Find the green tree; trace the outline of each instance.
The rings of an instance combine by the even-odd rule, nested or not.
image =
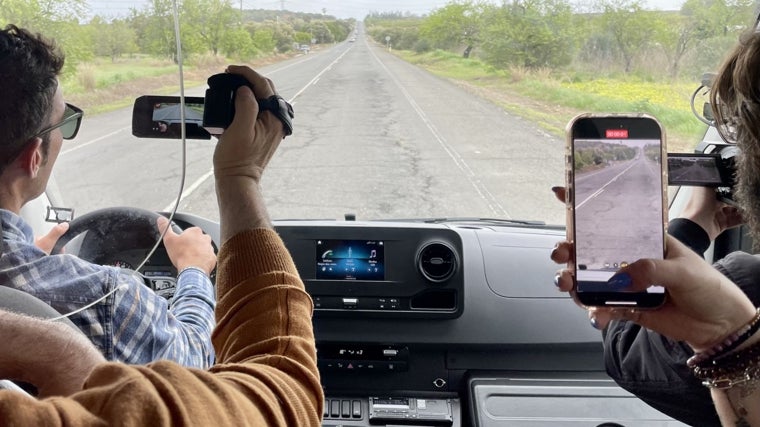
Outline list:
[[[602,0],[599,7],[603,10],[601,20],[604,30],[611,34],[619,53],[623,59],[625,72],[631,71],[634,58],[642,51],[650,46],[654,34],[652,30],[656,23],[654,13],[643,9],[643,0]]]
[[[86,0],[0,0],[0,23],[3,27],[8,24],[14,24],[20,27],[31,29],[44,33],[48,37],[52,36],[45,31],[48,24],[56,22],[70,22],[82,19],[86,16],[87,5]]]
[[[704,39],[728,34],[743,30],[752,23],[756,3],[752,0],[686,0],[681,9],[681,14],[688,17],[694,31],[699,37]]]
[[[225,55],[243,60],[248,60],[256,56],[259,52],[254,43],[249,32],[241,28],[236,28],[228,32],[222,42],[222,49]]]
[[[263,28],[257,28],[253,34],[252,41],[255,47],[259,50],[267,54],[271,53],[275,50],[276,46],[276,42],[274,38],[274,34],[271,29]]]
[[[307,32],[300,31],[296,31],[294,35],[294,39],[296,43],[303,44],[310,44],[311,36],[311,34]]]
[[[654,39],[663,50],[668,59],[670,76],[674,79],[679,75],[682,61],[689,52],[717,37],[732,35],[744,30],[750,22],[750,18],[753,14],[753,0],[686,0],[678,14],[663,14],[659,16],[658,21],[654,28]]]
[[[339,20],[329,20],[324,22],[330,31],[333,35],[335,41],[341,41],[346,39],[351,30],[352,25],[349,21]]]
[[[483,36],[483,57],[489,63],[495,66],[518,65],[531,68],[544,67],[556,68],[570,63],[577,49],[577,36],[571,7],[565,0],[515,0],[510,3],[506,3],[487,14]]]
[[[87,34],[88,30],[78,23],[86,17],[86,0],[51,0],[41,1],[19,0],[0,0],[0,26],[4,27],[11,23],[34,32],[42,33],[47,38],[54,39],[66,55],[64,74],[72,72],[78,63],[92,57],[93,49],[91,39]]]
[[[312,38],[316,39],[317,43],[331,43],[335,41],[334,36],[324,21],[313,21],[307,25],[308,31],[312,36]]]
[[[101,18],[96,16],[89,24],[92,28],[92,35],[95,55],[110,57],[113,61],[122,54],[134,53],[138,51],[138,47],[136,43],[136,33],[125,20],[114,20],[110,23],[106,22]]]
[[[277,52],[286,52],[292,49],[293,44],[295,40],[295,31],[289,23],[283,21],[279,22],[273,21],[267,21],[257,26],[257,28],[264,29],[271,31]]]
[[[212,52],[216,56],[219,51],[223,40],[233,26],[238,23],[240,18],[239,13],[232,6],[231,0],[184,0],[182,4],[182,16],[183,30],[188,33],[189,38],[195,38],[199,43],[199,49]]]
[[[133,10],[131,16],[128,21],[137,34],[137,42],[142,52],[170,58],[176,62],[177,58],[175,35],[174,31],[173,8],[171,0],[150,0],[150,3],[145,6],[142,10]]]
[[[657,19],[653,34],[653,39],[662,49],[668,60],[668,73],[672,79],[676,79],[679,74],[682,61],[686,54],[694,48],[699,40],[699,34],[694,22],[687,16],[679,14],[668,14],[670,15],[661,16]]]
[[[491,8],[485,3],[468,0],[452,2],[432,12],[422,25],[420,29],[420,35],[431,42],[434,47],[447,49],[464,46],[462,57],[469,58],[472,52],[480,43],[480,32],[483,25],[483,16],[486,10]]]

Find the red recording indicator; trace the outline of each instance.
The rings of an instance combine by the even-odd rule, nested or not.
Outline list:
[[[606,132],[606,138],[609,139],[627,139],[628,137],[628,130],[626,129],[607,129]]]

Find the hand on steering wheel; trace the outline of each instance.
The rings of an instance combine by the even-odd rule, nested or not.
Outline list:
[[[159,219],[164,217],[156,212],[132,207],[117,207],[98,210],[81,216],[71,221],[67,232],[60,237],[51,251],[52,254],[59,254],[64,246],[78,236],[86,232],[76,256],[93,263],[100,264],[113,259],[115,255],[125,251],[152,247],[161,236],[163,229],[159,230]],[[163,242],[166,252],[178,272],[189,266],[198,267],[209,275],[213,284],[216,259],[215,250],[210,237],[197,227],[191,227],[184,231],[174,223],[171,230],[167,231]],[[169,299],[173,291],[164,288],[164,292]],[[153,285],[148,286],[157,290]]]

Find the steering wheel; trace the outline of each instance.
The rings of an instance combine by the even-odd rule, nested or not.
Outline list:
[[[127,250],[152,247],[160,237],[156,219],[161,215],[156,212],[138,208],[128,207],[113,207],[94,211],[76,218],[69,223],[69,228],[66,233],[62,235],[52,249],[51,254],[59,254],[64,246],[82,233],[87,232],[77,255],[81,258],[94,263],[99,263],[103,259],[107,259],[108,255]],[[173,224],[172,229],[178,233],[182,232],[181,228]]]
[[[65,234],[60,237],[51,251],[51,254],[59,254],[64,246],[78,236],[86,232],[76,254],[80,258],[93,263],[102,265],[111,262],[117,254],[136,251],[147,251],[154,246],[161,235],[158,229],[157,220],[162,215],[156,212],[138,208],[128,207],[113,207],[94,211],[76,218],[69,223],[69,228]],[[159,295],[167,299],[171,303],[176,287],[176,282],[163,277],[148,278],[143,276],[146,285]],[[209,275],[212,285],[215,283],[216,268]],[[172,223],[172,229],[177,233],[182,233],[182,228]]]

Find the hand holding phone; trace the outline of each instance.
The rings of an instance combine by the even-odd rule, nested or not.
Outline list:
[[[667,185],[666,151],[662,127],[653,117],[646,115],[600,115],[584,114],[575,118],[568,124],[567,133],[566,179],[568,216],[567,239],[575,245],[574,258],[571,262],[575,284],[575,298],[585,306],[602,306],[648,308],[660,306],[665,300],[664,288],[654,285],[643,292],[630,292],[625,289],[624,283],[617,283],[613,277],[618,270],[641,258],[664,259],[665,244]]]

